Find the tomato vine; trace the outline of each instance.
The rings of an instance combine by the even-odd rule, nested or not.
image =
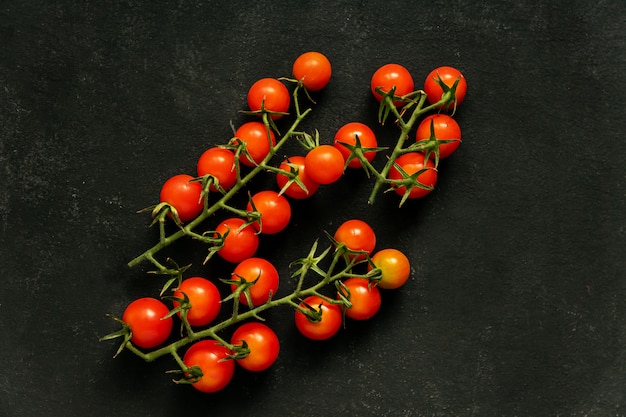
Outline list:
[[[159,230],[159,238],[155,244],[128,262],[130,268],[148,261],[156,269],[149,272],[167,277],[161,291],[162,301],[152,298],[133,305],[134,311],[125,311],[122,319],[112,316],[123,328],[100,338],[104,340],[123,338],[116,354],[127,350],[148,362],[170,355],[178,365],[179,383],[189,383],[201,391],[214,392],[224,387],[232,375],[232,367],[217,365],[223,361],[236,361],[249,368],[266,369],[278,356],[277,339],[269,328],[258,326],[243,329],[241,325],[263,322],[262,312],[285,305],[295,311],[297,328],[307,337],[321,339],[331,337],[337,330],[336,309],[352,319],[363,320],[375,314],[380,304],[379,290],[398,288],[405,283],[410,272],[409,261],[399,250],[390,248],[374,253],[375,233],[364,221],[354,219],[342,224],[333,235],[326,233],[327,245],[322,247],[317,239],[307,255],[292,262],[294,287],[288,294],[278,297],[278,273],[268,260],[253,258],[258,245],[258,235],[280,233],[290,218],[289,198],[302,199],[311,197],[320,184],[333,184],[345,169],[361,168],[374,183],[367,204],[374,204],[378,193],[392,190],[400,195],[400,207],[409,199],[425,196],[434,188],[440,158],[448,157],[460,143],[460,130],[450,135],[428,118],[429,126],[420,126],[415,142],[407,144],[411,132],[425,115],[450,109],[453,114],[465,95],[465,79],[457,70],[453,80],[434,71],[426,81],[429,91],[416,90],[407,69],[397,64],[389,64],[377,70],[371,80],[372,93],[379,102],[378,121],[384,126],[390,119],[400,130],[392,149],[378,147],[370,127],[352,121],[339,131],[332,144],[321,144],[318,131],[312,134],[299,130],[300,123],[312,112],[313,101],[308,93],[325,87],[331,76],[330,62],[321,53],[305,53],[296,60],[293,69],[294,78],[264,78],[254,83],[248,93],[249,110],[244,114],[258,119],[245,124],[228,143],[208,149],[199,160],[197,176],[179,175],[164,184],[159,203],[141,211],[150,213]],[[212,283],[200,277],[184,278],[189,266],[180,266],[172,259],[159,260],[160,252],[183,238],[190,238],[206,244],[205,264],[216,254],[237,265],[230,278],[220,279],[232,292],[222,299]],[[232,204],[233,197],[244,192],[253,178],[268,173],[275,175],[279,191],[267,190],[250,197],[246,208],[240,208]],[[308,156],[293,155],[278,165],[271,162],[283,146],[294,140],[303,146]],[[141,340],[142,326],[159,326],[161,334],[153,340]],[[227,340],[221,332],[235,325],[241,326],[235,334],[245,334],[250,340]],[[234,216],[207,230],[201,230],[218,211]],[[181,323],[181,337],[167,344],[174,317]],[[380,170],[373,165],[373,157],[384,152],[388,160]],[[292,117],[290,127],[281,135],[275,122]],[[230,315],[215,324],[218,311],[230,303]],[[264,350],[265,343],[252,337],[267,340],[273,347]],[[166,225],[172,222],[178,227],[172,232]],[[164,301],[171,302],[172,310],[162,306]],[[151,306],[151,310],[142,310],[138,304]],[[460,84],[463,97],[456,95]],[[182,357],[181,350],[192,345]],[[336,296],[328,296],[330,288]],[[293,106],[293,115],[286,112]]]

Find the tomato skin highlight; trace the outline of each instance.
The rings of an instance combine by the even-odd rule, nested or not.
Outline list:
[[[417,152],[411,152],[403,154],[394,161],[410,176],[427,167],[428,169],[417,176],[417,181],[424,185],[434,187],[437,181],[437,172],[434,163],[431,158],[426,158],[424,154]],[[412,187],[408,197],[410,199],[420,198],[429,194],[432,190],[422,188],[415,186]],[[398,180],[403,179],[403,174],[393,165],[389,172],[389,179]],[[406,186],[402,185],[398,187],[394,187],[394,192],[402,197],[406,191]]]
[[[441,100],[444,91],[437,81],[437,79],[441,79],[447,87],[451,87],[458,78],[459,82],[456,89],[455,98],[457,108],[464,100],[467,90],[467,81],[461,72],[456,68],[448,66],[441,66],[431,71],[424,82],[424,91],[427,95],[427,100],[431,105]],[[452,103],[444,109],[442,105],[439,107],[446,111],[452,111],[455,107],[455,103]]]
[[[281,163],[279,167],[282,171],[290,172],[291,169],[290,164],[296,166],[298,170],[298,176],[306,188],[306,191],[299,186],[296,182],[292,182],[283,192],[286,196],[299,200],[308,198],[314,195],[319,188],[320,184],[312,180],[306,171],[305,156],[296,155],[288,158]],[[277,172],[276,179],[278,187],[282,190],[290,179],[285,175]]]
[[[173,297],[184,299],[183,293],[187,295],[191,306],[187,312],[187,319],[190,325],[195,327],[208,325],[218,316],[221,306],[221,296],[217,286],[207,279],[200,277],[191,277],[182,281],[178,289],[174,292]],[[180,306],[179,301],[172,301],[175,308]],[[180,318],[180,311],[178,315]]]
[[[291,206],[288,200],[283,196],[272,190],[265,190],[257,193],[251,197],[252,203],[248,202],[246,209],[248,211],[253,211],[253,203],[256,210],[261,216],[260,222],[253,223],[253,227],[259,232],[263,234],[275,234],[280,232],[288,226],[291,218]]]
[[[368,223],[358,219],[350,219],[341,224],[336,230],[334,234],[334,240],[339,244],[343,243],[349,249],[353,251],[362,251],[369,255],[373,252],[376,244],[376,236],[374,231]],[[365,254],[355,256],[357,260],[365,259]]]
[[[266,156],[270,153],[272,147],[276,145],[276,137],[273,131],[267,129],[264,123],[256,121],[243,123],[235,132],[235,137],[246,143],[246,149],[249,155],[242,154],[239,160],[245,166],[253,167],[261,163]]]
[[[220,187],[227,191],[237,182],[237,175],[235,165],[235,156],[233,152],[228,149],[218,147],[214,147],[205,151],[200,157],[197,164],[197,171],[199,178],[209,174],[217,178]],[[218,188],[211,184],[210,191],[218,191]]]
[[[183,357],[183,363],[189,367],[197,366],[202,370],[203,376],[197,381],[191,385],[200,392],[211,393],[219,391],[226,387],[233,377],[235,368],[235,360],[226,359],[232,352],[215,340],[202,340],[193,344],[185,353]]]
[[[350,122],[339,128],[335,135],[333,145],[340,151],[343,156],[344,160],[349,160],[351,152],[343,143],[354,146],[356,143],[356,137],[358,137],[362,148],[376,148],[378,145],[376,136],[372,129],[368,126],[359,122]],[[349,161],[347,166],[350,168],[358,168],[362,167],[362,163],[358,158],[353,156]],[[372,162],[376,154],[376,151],[366,151],[362,153],[368,162]]]
[[[249,289],[250,297],[253,308],[267,302],[270,298],[275,296],[279,285],[279,275],[277,270],[274,265],[265,259],[256,257],[252,257],[244,260],[236,266],[232,274],[232,279],[237,279],[242,278],[249,282],[257,280]],[[243,292],[240,295],[240,302],[244,305],[248,305],[248,301]],[[237,285],[232,284],[230,289],[234,292],[237,288]]]
[[[164,318],[170,311],[164,303],[157,299],[148,297],[144,297],[133,301],[126,308],[122,316],[122,320],[131,328],[132,334],[130,341],[140,348],[149,349],[154,348],[164,343],[170,336],[173,324],[172,317]]]
[[[439,144],[439,159],[446,158],[456,151],[461,142],[461,129],[457,122],[451,117],[445,114],[433,114],[423,119],[416,131],[416,142],[427,140],[431,137],[431,123],[434,130],[434,134],[437,140],[455,140],[452,142]],[[431,152],[429,156],[435,158],[434,152]]]
[[[369,280],[361,278],[350,278],[342,282],[351,295],[349,299],[352,304],[350,308],[345,309],[345,315],[355,320],[367,320],[374,316],[380,308],[381,304],[381,296],[380,291],[375,283],[370,283]]]
[[[341,307],[337,304],[332,304],[324,300],[318,296],[309,296],[299,305],[306,309],[306,304],[316,309],[321,308],[322,312],[320,321],[311,321],[305,314],[298,310],[295,313],[295,324],[300,333],[306,337],[313,340],[327,340],[336,334],[342,326],[342,314]]]
[[[340,150],[333,146],[329,145],[320,145],[308,151],[305,157],[305,165],[308,176],[314,181],[320,184],[330,184],[338,180],[343,175],[345,162],[343,155]]]
[[[179,174],[171,177],[163,184],[160,193],[160,203],[166,202],[175,208],[181,221],[186,222],[194,219],[202,212],[204,205],[202,198],[202,186],[200,182],[196,181],[190,181],[195,178],[186,174]]]
[[[216,231],[222,236],[228,232],[223,245],[216,253],[225,260],[232,263],[238,263],[253,256],[257,251],[259,244],[259,238],[252,226],[248,225],[241,229],[246,221],[240,218],[230,218],[223,221],[216,227]]]
[[[326,56],[318,52],[310,51],[312,52],[306,52],[299,56],[294,62],[292,72],[295,78],[302,83],[307,90],[312,91],[318,91],[324,88],[329,83],[332,73],[332,68],[330,62]]]
[[[382,96],[376,90],[377,87],[382,87],[382,91],[386,93],[390,91],[395,85],[396,89],[394,95],[400,97],[412,92],[414,89],[414,81],[409,71],[402,65],[393,63],[389,63],[382,66],[376,70],[371,79],[370,85],[372,94],[379,102],[382,100]],[[404,103],[398,100],[393,102],[396,107],[402,106]]]
[[[250,88],[247,95],[248,105],[251,111],[259,111],[263,108],[267,111],[279,113],[285,113],[289,110],[291,97],[288,89],[282,82],[274,78],[262,78],[254,83]],[[274,114],[270,116],[274,120],[281,118],[282,114]]]
[[[245,340],[250,352],[244,359],[236,359],[238,364],[248,371],[257,372],[263,371],[271,367],[277,360],[280,350],[280,342],[275,332],[265,324],[257,322],[250,322],[242,325],[236,329],[231,338],[231,344],[241,346]]]
[[[381,269],[382,275],[381,279],[378,281],[377,286],[383,289],[396,289],[404,285],[407,281],[411,272],[409,260],[405,254],[398,250],[393,248],[385,248],[373,254],[371,261],[376,267]],[[368,269],[370,272],[373,268],[371,264],[368,264]]]

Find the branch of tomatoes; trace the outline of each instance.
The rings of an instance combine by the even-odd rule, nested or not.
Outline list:
[[[319,53],[306,53],[295,61],[294,78],[260,79],[248,91],[249,115],[261,119],[241,125],[229,143],[209,149],[199,159],[197,176],[181,175],[170,178],[161,189],[160,203],[141,211],[151,211],[152,225],[159,224],[159,238],[156,244],[128,263],[132,267],[146,260],[157,269],[151,273],[168,276],[159,296],[174,306],[170,309],[158,299],[146,298],[131,303],[120,318],[112,317],[123,327],[101,339],[123,338],[116,355],[126,349],[148,362],[170,354],[179,365],[177,383],[190,383],[201,391],[212,392],[223,388],[218,381],[207,381],[203,376],[207,366],[221,366],[225,378],[232,370],[228,364],[236,361],[247,369],[264,370],[275,358],[267,358],[263,363],[249,358],[256,353],[247,325],[274,343],[274,354],[278,354],[277,339],[260,314],[269,309],[285,305],[295,310],[296,327],[308,338],[322,340],[335,335],[346,316],[360,321],[371,317],[380,307],[379,289],[394,289],[403,285],[410,273],[409,261],[399,250],[388,248],[374,254],[375,234],[369,225],[354,219],[343,223],[332,236],[327,234],[331,244],[319,254],[317,240],[307,256],[293,262],[295,287],[289,294],[277,298],[278,272],[267,260],[254,257],[260,234],[279,233],[289,221],[290,210],[287,198],[302,199],[311,197],[320,185],[334,183],[349,168],[361,168],[375,181],[368,203],[372,205],[384,184],[401,196],[400,206],[409,199],[422,197],[433,190],[440,158],[448,157],[460,143],[460,129],[442,133],[440,117],[450,124],[446,110],[454,111],[465,95],[465,80],[459,72],[444,66],[430,74],[423,89],[416,90],[407,70],[396,64],[388,64],[376,71],[371,81],[372,94],[380,101],[378,120],[383,126],[391,116],[400,132],[383,168],[378,170],[372,162],[376,155],[390,149],[379,146],[372,130],[362,123],[350,122],[338,130],[333,145],[321,144],[318,130],[312,135],[297,128],[312,109],[301,110],[300,93],[304,92],[309,102],[314,103],[309,92],[323,88],[330,79],[330,67],[321,76],[315,66],[296,66],[303,56],[306,61],[322,59]],[[201,277],[183,278],[190,265],[180,266],[169,258],[163,264],[155,257],[160,251],[183,237],[195,239],[209,246],[204,263],[216,254],[237,265],[230,278],[220,280],[231,288],[231,293],[223,299],[213,283]],[[230,204],[232,197],[242,192],[254,177],[263,173],[275,174],[279,192],[267,190],[253,195],[248,191],[248,206],[244,209]],[[286,143],[294,138],[307,152],[306,157],[295,155],[274,166],[270,161]],[[219,210],[235,216],[206,231],[198,231],[205,222]],[[268,214],[266,201],[257,196],[269,192],[272,205],[282,205],[282,211],[288,214],[278,221]],[[282,136],[275,121],[288,116],[291,102],[296,116]],[[166,344],[175,317],[180,318],[180,339]],[[229,318],[213,324],[221,307],[229,302],[233,304]],[[422,116],[435,111],[417,126],[415,143],[406,144],[410,133]],[[240,324],[229,342],[220,335],[226,328]],[[158,340],[141,334],[142,326],[151,326],[149,334],[160,334]],[[211,294],[211,302],[199,301],[197,291]],[[291,96],[282,80],[295,85]],[[177,229],[168,234],[167,222],[173,222]],[[207,363],[206,353],[221,359]],[[178,351],[191,344],[182,359]],[[151,319],[140,316],[149,310]]]
[[[294,291],[280,298],[272,299],[271,294],[265,302],[255,306],[250,302],[249,288],[256,282],[243,279],[223,280],[226,284],[237,286],[232,293],[220,301],[221,305],[232,300],[232,313],[230,317],[208,328],[198,331],[194,331],[188,320],[187,314],[180,314],[192,308],[186,295],[183,300],[172,296],[167,298],[181,303],[182,307],[174,308],[163,315],[163,320],[179,314],[186,336],[176,341],[152,351],[145,352],[135,347],[130,339],[132,333],[129,326],[122,320],[114,318],[117,322],[124,323],[123,329],[103,337],[102,340],[109,340],[120,337],[124,338],[119,351],[128,349],[149,363],[160,357],[170,354],[195,341],[208,338],[217,340],[229,349],[241,356],[241,351],[234,345],[223,340],[218,336],[219,332],[235,324],[252,318],[263,321],[260,313],[272,308],[283,305],[289,305],[311,318],[319,321],[319,311],[314,307],[301,303],[306,297],[317,296],[331,304],[349,307],[349,298],[333,299],[323,291],[328,285],[349,278],[360,278],[376,284],[381,278],[381,269],[375,266],[366,251],[350,249],[345,243],[338,242],[328,235],[333,244],[318,254],[318,241],[314,242],[307,256],[293,262],[291,266],[299,266],[292,276],[298,280]],[[305,288],[305,280],[312,271],[320,278],[315,283]],[[241,295],[248,293],[244,300],[249,302],[242,303]],[[242,304],[244,304],[245,311],[241,311]]]

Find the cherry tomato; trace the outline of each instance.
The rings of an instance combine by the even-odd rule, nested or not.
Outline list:
[[[254,229],[250,224],[242,228],[245,222],[242,218],[230,218],[221,222],[216,228],[216,232],[223,236],[228,232],[225,239],[222,247],[216,252],[225,260],[234,263],[238,263],[253,256],[258,248],[259,244],[259,238]]]
[[[355,251],[363,251],[369,255],[373,252],[376,242],[376,237],[374,232],[370,225],[361,220],[355,219],[351,219],[341,224],[334,233],[334,238],[337,243],[343,243],[349,249]],[[365,255],[360,255],[355,258],[358,260],[365,259]]]
[[[192,176],[185,174],[178,174],[168,179],[163,185],[160,192],[160,202],[166,202],[175,208],[181,221],[186,222],[195,218],[202,212],[204,205],[202,198],[202,186],[200,182],[194,181]]]
[[[340,150],[333,146],[329,145],[320,145],[308,151],[305,160],[306,171],[309,177],[314,181],[320,184],[330,184],[338,180],[343,174],[345,162],[343,155]]]
[[[404,66],[393,63],[383,65],[383,66],[376,70],[371,79],[371,90],[374,96],[378,101],[382,101],[382,96],[376,90],[377,87],[382,87],[383,92],[388,92],[395,86],[395,96],[401,97],[414,91],[414,81],[409,71]],[[398,100],[399,101],[394,101],[394,105],[398,107],[404,104],[403,102]]]
[[[250,353],[245,358],[236,360],[238,364],[242,366],[245,370],[256,372],[265,370],[275,363],[278,357],[280,349],[280,342],[275,332],[265,324],[257,322],[250,322],[242,325],[236,329],[231,338],[231,344],[241,346],[245,340]]]
[[[272,147],[276,145],[276,138],[273,131],[267,129],[264,123],[255,121],[242,124],[235,132],[235,137],[237,138],[246,144],[246,149],[249,155],[242,154],[240,161],[243,164],[247,166],[255,166],[262,162],[265,157],[269,154]]]
[[[398,157],[395,162],[399,166],[405,171],[407,175],[413,175],[421,170],[425,169],[422,173],[417,176],[417,181],[425,186],[434,187],[437,181],[437,172],[434,163],[431,158],[426,159],[424,154],[416,152],[409,152]],[[413,186],[410,191],[408,198],[413,199],[423,197],[432,191],[429,189],[421,188],[417,186]],[[403,179],[403,174],[393,165],[389,172],[389,179],[398,180]],[[402,185],[393,189],[399,195],[403,196],[406,191],[406,186]]]
[[[126,323],[130,328],[132,333],[131,340],[136,346],[146,349],[150,349],[158,346],[164,343],[170,335],[173,324],[172,317],[164,318],[169,312],[168,307],[158,299],[146,297],[138,299],[130,303],[126,308],[122,316],[122,321]]]
[[[229,349],[214,340],[202,340],[192,345],[185,353],[183,357],[183,363],[189,367],[198,366],[201,370],[203,375],[198,381],[193,383],[192,386],[199,391],[206,393],[216,392],[226,387],[233,377],[235,368],[235,360],[226,359],[232,354]]]
[[[461,142],[461,131],[457,122],[451,117],[445,114],[434,114],[423,119],[416,131],[416,142],[430,139],[431,135],[431,124],[434,129],[434,135],[437,140],[454,140],[453,142],[443,143],[439,143],[439,158],[445,158],[451,155],[457,149]],[[430,153],[431,158],[435,158],[435,152]]]
[[[369,280],[361,278],[349,278],[342,283],[349,292],[349,300],[351,304],[350,308],[345,309],[345,315],[355,320],[365,320],[374,316],[378,311],[381,305],[381,296],[380,291],[374,283],[370,283]]]
[[[375,148],[378,146],[375,134],[371,128],[364,124],[359,122],[350,122],[341,127],[335,134],[334,145],[342,154],[345,161],[351,156],[351,151],[341,143],[345,143],[349,145],[356,145],[356,138],[358,137],[361,147],[362,148]],[[348,163],[348,167],[353,168],[358,168],[362,166],[361,161],[356,157],[352,157]],[[365,159],[370,162],[374,159],[376,152],[374,151],[365,151],[364,154]]]
[[[252,307],[261,305],[268,301],[271,297],[275,296],[279,285],[279,275],[277,270],[272,263],[262,258],[252,257],[244,260],[236,266],[232,274],[232,279],[238,279],[242,278],[249,282],[256,281],[253,285],[249,287],[250,299]],[[240,304],[248,305],[244,292],[240,292]],[[233,284],[231,286],[232,291],[236,291],[237,285]]]
[[[329,83],[332,73],[331,64],[326,56],[318,52],[306,52],[298,57],[293,64],[293,74],[296,79],[302,82],[305,88],[311,91],[317,91],[322,89]]]
[[[266,111],[280,113],[286,113],[289,109],[291,97],[288,89],[282,82],[274,78],[264,78],[255,82],[250,88],[247,95],[248,104],[251,111],[259,111],[263,107]],[[274,120],[278,119],[283,116],[280,114],[274,114],[270,116]]]
[[[427,100],[431,105],[441,100],[443,94],[443,90],[437,80],[440,79],[447,87],[452,87],[455,81],[459,78],[459,82],[456,88],[455,96],[456,106],[459,106],[464,100],[467,90],[467,83],[465,78],[461,72],[457,69],[449,66],[443,66],[433,70],[427,77],[424,84],[424,90],[427,95]],[[454,103],[451,103],[445,110],[450,111],[454,109],[455,107]]]
[[[200,157],[197,164],[197,172],[199,177],[209,174],[217,179],[219,186],[225,190],[229,190],[237,182],[237,173],[235,167],[235,156],[233,152],[228,149],[218,147],[214,147],[205,151]],[[213,185],[209,188],[213,191],[219,190]]]
[[[282,171],[290,172],[293,166],[297,167],[299,180],[306,186],[306,190],[302,188],[297,182],[292,182],[286,189],[284,188],[289,181],[289,177],[281,173],[276,174],[276,179],[278,186],[286,196],[296,199],[305,199],[314,195],[318,189],[320,184],[312,180],[307,171],[306,172],[305,157],[297,155],[290,157],[282,162],[279,167]]]
[[[221,305],[221,296],[217,287],[210,281],[201,277],[191,277],[184,280],[172,296],[182,299],[184,298],[183,292],[188,298],[191,306],[187,312],[187,320],[191,326],[204,326],[210,323],[218,316]],[[173,304],[175,308],[179,306],[180,302],[174,301]],[[178,314],[180,318],[180,311]]]
[[[381,279],[378,281],[377,286],[384,289],[395,289],[400,287],[406,283],[410,275],[410,263],[407,257],[399,250],[391,248],[386,248],[375,253],[371,258],[372,263],[377,267],[381,269],[382,275]],[[368,265],[368,271],[373,269],[372,265]]]
[[[252,211],[255,209],[261,216],[260,222],[253,223],[253,227],[262,234],[275,234],[280,232],[288,225],[291,218],[291,207],[289,201],[283,196],[272,190],[265,190],[259,192],[252,196],[251,201],[247,204],[246,211]]]
[[[319,321],[313,321],[306,315],[299,310],[296,310],[295,317],[295,323],[298,330],[306,337],[313,340],[324,340],[328,339],[337,333],[341,327],[342,323],[342,313],[340,305],[336,304],[332,304],[324,300],[318,296],[309,296],[299,305],[305,309],[307,304],[317,310],[321,309],[321,317]]]

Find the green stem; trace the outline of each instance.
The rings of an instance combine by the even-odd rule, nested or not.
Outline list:
[[[386,164],[380,172],[372,171],[376,173],[376,180],[368,200],[368,204],[373,204],[378,193],[383,184],[389,183],[388,176],[390,170],[398,157],[405,152],[405,143],[412,128],[422,115],[433,110],[446,103],[448,99],[445,95],[440,101],[426,107],[423,106],[426,100],[426,95],[422,94],[414,109],[409,119],[405,122],[395,107],[391,98],[387,96],[385,98],[387,105],[391,107],[391,111],[397,119],[398,123],[401,128],[400,134],[393,150]],[[361,161],[365,163],[366,161]]]
[[[228,318],[206,329],[189,333],[186,337],[180,339],[168,345],[147,353],[140,350],[130,342],[125,346],[129,350],[146,361],[153,361],[160,357],[176,352],[181,348],[195,341],[208,338],[216,340],[228,347],[233,349],[233,346],[223,339],[218,336],[219,332],[233,325],[246,320],[255,318],[259,319],[259,314],[269,309],[286,305],[297,309],[301,308],[298,300],[300,300],[312,295],[317,295],[329,300],[331,300],[319,292],[322,288],[335,281],[347,278],[353,276],[351,270],[355,263],[351,261],[337,273],[333,273],[334,268],[339,260],[343,258],[343,252],[337,250],[333,255],[333,259],[331,266],[322,279],[313,285],[305,289],[301,289],[301,284],[304,279],[305,271],[299,278],[299,283],[296,289],[292,293],[277,299],[271,300],[261,305],[243,312],[236,311]],[[233,302],[237,305],[239,296],[236,290]],[[335,299],[331,302],[337,302]],[[238,309],[234,306],[234,310]]]
[[[261,163],[256,166],[246,175],[242,178],[225,194],[215,203],[204,210],[199,216],[179,230],[167,236],[162,236],[160,240],[155,245],[148,249],[140,255],[131,260],[128,264],[129,267],[133,267],[147,260],[154,262],[154,255],[184,236],[188,235],[205,220],[224,207],[229,200],[234,196],[257,175],[261,172],[268,169],[270,160],[275,154],[294,134],[297,127],[301,122],[313,109],[308,108],[303,112],[297,111],[297,117],[290,128],[277,143]]]

